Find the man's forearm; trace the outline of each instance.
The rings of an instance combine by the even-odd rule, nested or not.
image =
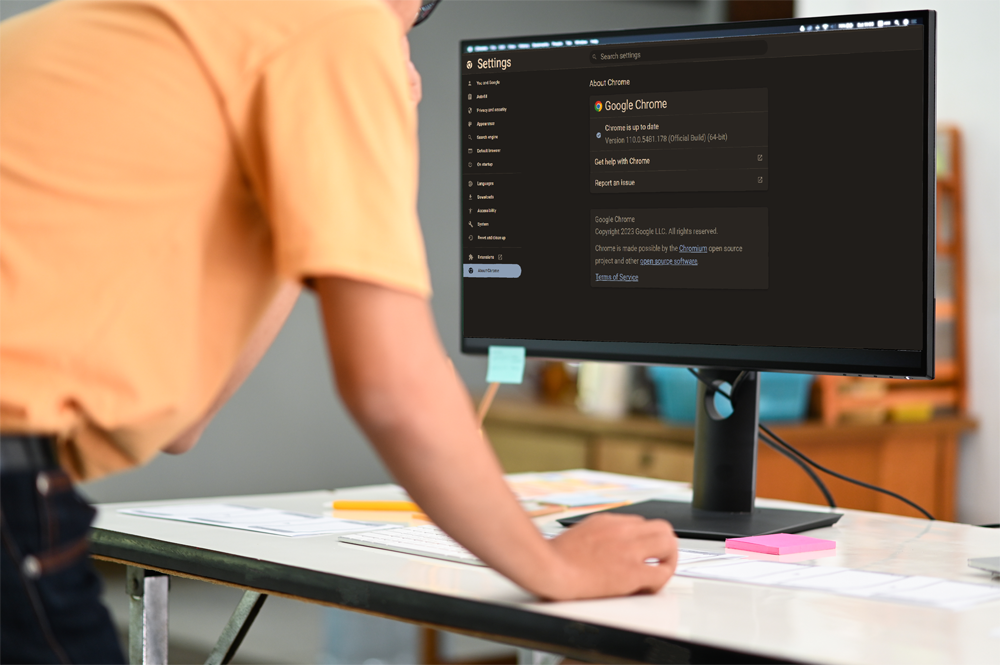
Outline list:
[[[538,588],[544,585],[543,575],[557,575],[551,551],[525,515],[503,479],[499,463],[478,430],[469,398],[436,338],[421,316],[412,317],[396,308],[381,314],[409,319],[387,327],[385,334],[394,335],[392,329],[406,331],[404,340],[380,340],[378,326],[343,326],[337,313],[327,317],[328,331],[336,331],[334,344],[344,352],[336,353],[335,368],[342,397],[397,480],[406,488],[416,502],[442,527],[493,567],[528,588]],[[320,283],[319,291],[325,305],[329,298],[340,298],[339,312],[355,309],[347,300],[357,297],[372,302],[371,294],[333,294]],[[375,346],[383,351],[364,362],[364,348]],[[534,561],[533,567],[524,566],[524,561]],[[491,528],[477,527],[491,522]]]
[[[495,569],[536,594],[551,598],[594,597],[657,589],[670,577],[676,557],[676,542],[668,525],[619,516],[588,520],[553,541],[545,541],[527,517],[504,481],[499,463],[480,431],[468,396],[442,349],[428,304],[420,298],[363,283],[329,277],[317,280],[337,382],[343,399],[398,481],[440,527]],[[663,561],[662,567],[650,567],[644,563],[649,557]]]

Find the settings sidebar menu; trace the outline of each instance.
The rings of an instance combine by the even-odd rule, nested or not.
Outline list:
[[[461,104],[463,133],[462,146],[463,207],[462,212],[463,242],[463,278],[517,278],[521,275],[523,256],[524,230],[519,222],[523,217],[523,211],[518,210],[518,199],[513,195],[520,173],[517,140],[513,135],[523,109],[516,108],[517,93],[511,89],[513,82],[505,73],[511,66],[509,58],[470,58],[466,62],[466,75],[462,77]]]

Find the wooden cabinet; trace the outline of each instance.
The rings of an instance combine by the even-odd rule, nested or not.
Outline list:
[[[586,416],[569,407],[544,406],[532,403],[497,402],[483,425],[507,473],[585,468],[673,480],[691,481],[693,466],[693,428],[673,426],[654,418],[633,416],[613,421]],[[938,519],[953,520],[955,516],[955,476],[959,434],[976,426],[966,417],[947,417],[924,423],[893,423],[828,426],[818,422],[771,426],[774,431],[816,462],[857,479],[903,494],[931,512]],[[760,443],[758,457],[757,496],[823,504],[823,496],[799,467]],[[821,474],[840,507],[915,516],[919,513],[891,497]]]
[[[885,423],[877,425],[846,425],[830,427],[815,423],[771,428],[780,436],[818,463],[851,477],[901,494],[931,512],[936,519],[955,520],[955,486],[958,443],[961,433],[974,427],[974,423],[964,418],[951,417],[923,423]],[[793,463],[764,445],[760,445],[758,453],[757,496],[823,504],[824,499],[812,481]],[[819,473],[840,507],[920,517],[919,512],[889,496]]]

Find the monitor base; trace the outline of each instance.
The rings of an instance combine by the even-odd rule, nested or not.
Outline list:
[[[711,540],[782,533],[795,533],[833,525],[843,514],[766,508],[756,508],[750,513],[726,513],[693,509],[691,503],[659,500],[651,500],[598,512],[604,512],[639,515],[648,519],[665,519],[671,523],[678,537]],[[563,526],[571,526],[589,515],[582,515],[558,520]]]

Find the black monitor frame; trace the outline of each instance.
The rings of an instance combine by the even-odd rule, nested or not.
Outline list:
[[[920,352],[879,349],[862,349],[619,342],[466,337],[464,327],[464,278],[461,286],[463,307],[461,339],[461,351],[468,354],[486,354],[490,345],[523,345],[528,357],[546,359],[614,361],[634,364],[671,365],[688,367],[842,375],[887,378],[934,379],[934,338],[935,304],[934,296],[936,191],[935,184],[935,132],[936,12],[918,11],[732,23],[726,24],[688,26],[461,41],[461,55],[474,45],[504,44],[511,42],[549,42],[556,40],[597,38],[603,44],[641,43],[643,37],[680,40],[707,37],[767,35],[785,33],[804,24],[816,24],[886,20],[890,21],[918,17],[924,26],[925,82],[923,173],[924,177],[923,215],[925,220],[924,345]]]

